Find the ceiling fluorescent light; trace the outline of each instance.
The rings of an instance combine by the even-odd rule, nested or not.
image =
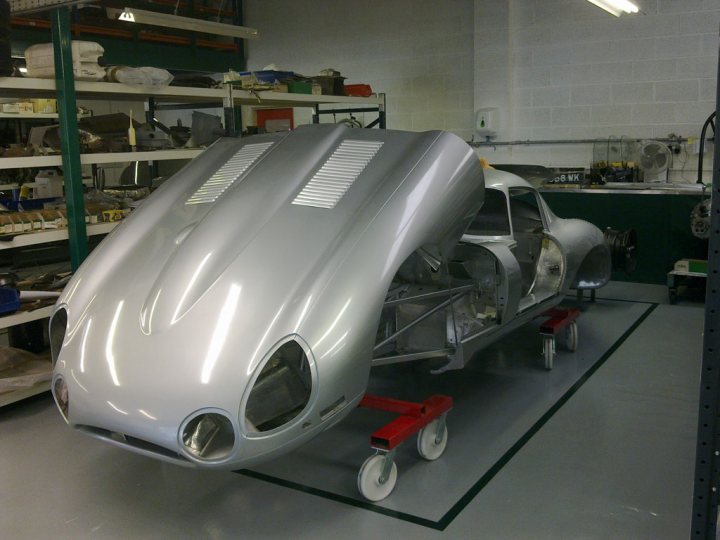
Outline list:
[[[624,13],[637,13],[639,10],[638,6],[628,0],[587,0],[591,3],[617,17]]]
[[[107,16],[123,21],[185,30],[216,35],[228,36],[234,38],[253,39],[259,37],[258,31],[253,28],[222,23],[149,11],[126,7],[124,10],[107,8]]]

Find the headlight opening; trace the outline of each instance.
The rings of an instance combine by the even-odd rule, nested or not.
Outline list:
[[[54,368],[57,361],[64,340],[67,327],[67,310],[64,308],[59,308],[54,314],[50,322],[49,333],[49,337],[51,350],[52,364]]]
[[[312,374],[309,360],[303,347],[296,340],[290,340],[276,349],[264,365],[251,390],[245,409],[245,423],[249,432],[267,432],[287,424],[299,415],[306,407],[310,399],[312,388]]]
[[[189,420],[183,429],[181,439],[186,450],[195,457],[205,460],[220,460],[230,454],[233,449],[235,441],[235,433],[231,422],[225,415],[213,412],[206,412],[198,415]]]
[[[54,398],[57,406],[66,422],[68,422],[69,400],[69,395],[67,385],[62,377],[57,377],[53,383],[52,392]]]

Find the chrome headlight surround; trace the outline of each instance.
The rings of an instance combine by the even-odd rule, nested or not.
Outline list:
[[[194,460],[208,463],[221,462],[233,454],[236,449],[238,442],[237,430],[235,425],[227,412],[221,409],[210,408],[197,411],[188,416],[182,423],[178,432],[178,445],[186,455]]]
[[[295,425],[306,417],[317,397],[317,378],[316,365],[309,345],[299,335],[290,335],[276,343],[257,366],[243,396],[239,413],[239,421],[244,435],[249,438],[263,437],[284,431]],[[274,390],[292,394],[291,386],[295,388],[295,397],[283,396],[284,403],[275,402],[281,409],[276,418],[257,425],[251,420],[259,415],[254,410],[255,400],[262,400],[263,394],[267,395],[276,385]],[[293,353],[299,357],[295,360],[304,368],[289,365],[278,358],[284,352],[288,352],[288,348],[293,348]],[[258,384],[263,378],[266,384],[263,392]],[[297,387],[298,383],[306,388]]]

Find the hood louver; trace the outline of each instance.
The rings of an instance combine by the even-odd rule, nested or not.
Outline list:
[[[196,191],[185,203],[189,205],[208,203],[214,202],[258,160],[274,143],[272,142],[263,143],[249,144],[244,146],[204,183]]]
[[[384,143],[378,141],[344,140],[293,200],[291,204],[329,209],[334,208],[376,154]]]

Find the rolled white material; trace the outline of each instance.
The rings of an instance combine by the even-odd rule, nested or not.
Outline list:
[[[19,291],[19,294],[21,302],[33,301],[35,300],[51,298],[58,298],[62,292],[56,291]]]

